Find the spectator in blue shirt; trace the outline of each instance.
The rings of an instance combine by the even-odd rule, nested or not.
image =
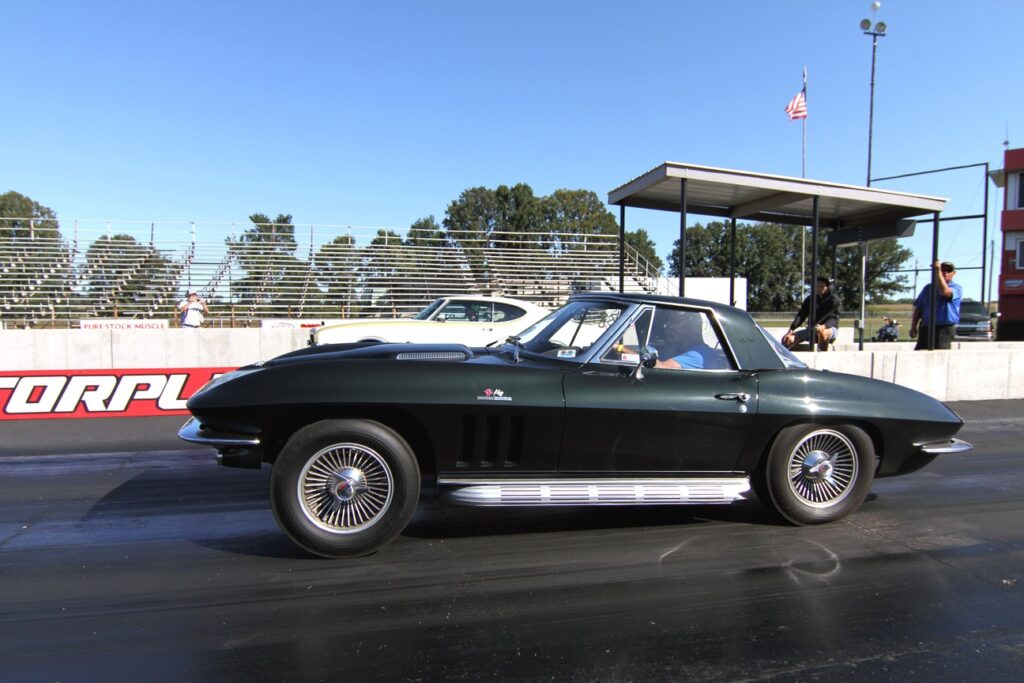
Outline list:
[[[935,349],[950,349],[955,333],[955,328],[960,318],[960,306],[962,298],[962,287],[953,281],[956,272],[953,263],[936,261],[933,265],[934,276],[933,283],[925,286],[915,301],[911,326],[909,334],[910,338],[918,337],[916,350],[927,349],[930,327],[935,327]],[[930,318],[931,296],[932,286],[937,287],[936,319],[933,323]]]

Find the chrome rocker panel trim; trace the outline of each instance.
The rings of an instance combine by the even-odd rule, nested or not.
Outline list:
[[[503,480],[439,479],[439,486],[456,488],[450,495],[455,501],[472,506],[572,506],[595,505],[682,505],[725,504],[744,499],[750,488],[749,477],[708,478],[587,479],[539,479]]]
[[[247,447],[258,446],[260,442],[259,438],[254,436],[243,436],[231,434],[217,433],[202,429],[200,424],[193,416],[178,431],[179,438],[186,441],[199,444],[217,447]]]
[[[933,455],[962,453],[973,449],[973,445],[965,441],[954,438],[947,440],[913,444],[917,447],[920,448],[922,452]]]

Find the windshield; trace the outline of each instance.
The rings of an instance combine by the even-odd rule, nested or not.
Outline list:
[[[989,314],[984,305],[976,301],[962,301],[960,311],[961,315],[974,315],[988,318]]]
[[[769,333],[759,324],[755,324],[769,342],[787,369],[792,368],[805,369],[809,366],[798,358]]]
[[[628,308],[627,304],[598,301],[579,301],[570,303],[526,329],[518,337],[521,347],[525,351],[549,357],[565,359],[574,359],[585,354],[604,334],[607,330],[621,315]]]
[[[445,299],[437,299],[416,314],[415,319],[420,320],[426,320],[445,303]]]

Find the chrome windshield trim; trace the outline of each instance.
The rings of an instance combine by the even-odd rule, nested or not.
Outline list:
[[[229,434],[217,433],[202,429],[200,424],[193,416],[178,430],[178,436],[183,440],[194,443],[205,445],[222,447],[227,446],[258,446],[260,442],[259,438],[254,436],[245,436]]]
[[[973,445],[965,441],[954,438],[938,441],[917,443],[913,444],[918,448],[925,453],[934,455],[963,453],[972,449]]]

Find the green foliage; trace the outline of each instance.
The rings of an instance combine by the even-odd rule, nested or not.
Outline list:
[[[0,240],[40,239],[60,239],[60,231],[56,213],[51,209],[15,191],[9,191],[0,195]]]
[[[801,301],[801,227],[766,223],[746,224],[738,223],[736,233],[736,275],[747,279],[749,311],[782,311],[798,307]],[[716,221],[705,225],[698,224],[687,228],[687,277],[729,277],[730,234],[727,224]],[[884,301],[905,287],[906,277],[895,273],[911,255],[910,250],[899,246],[896,240],[884,240],[870,244],[867,268],[867,288],[869,301]],[[837,249],[835,290],[849,311],[860,296],[860,249]],[[828,276],[832,274],[832,249],[826,246],[825,234],[819,234],[819,273]],[[679,241],[675,240],[668,272],[672,276],[678,276]],[[810,279],[812,246],[808,230],[805,259],[808,279]]]
[[[241,305],[249,308],[250,314],[258,316],[280,315],[282,306],[295,315],[302,299],[303,284],[309,276],[308,265],[293,256],[297,246],[291,214],[280,214],[272,221],[263,213],[254,213],[249,218],[253,225],[237,239],[230,237],[225,240],[230,254],[239,264],[246,274],[234,285],[233,292]]]
[[[412,224],[407,233],[405,244],[409,246],[417,246],[436,247],[443,246],[446,240],[445,234],[441,227],[437,223],[433,215],[419,219]]]
[[[61,234],[56,214],[53,210],[15,191],[0,194],[0,265],[3,269],[3,277],[0,281],[0,317],[15,318],[55,317],[57,309],[68,302],[72,280],[70,251]]]
[[[357,282],[357,273],[360,261],[360,256],[353,237],[349,235],[335,237],[331,242],[320,247],[314,257],[313,270],[316,281],[320,289],[317,299],[311,307],[311,314],[334,317],[348,317],[355,314],[350,303],[354,298]]]
[[[626,244],[635,249],[641,260],[641,264],[645,260],[657,273],[661,273],[663,268],[663,262],[656,252],[656,245],[650,238],[645,229],[639,229],[635,231],[626,231],[625,236],[625,240]]]
[[[173,293],[175,274],[170,260],[156,248],[142,244],[133,236],[125,234],[104,235],[92,242],[86,252],[85,293],[88,299],[102,304],[96,313],[101,316],[127,317],[153,315],[156,310],[157,303]]]

